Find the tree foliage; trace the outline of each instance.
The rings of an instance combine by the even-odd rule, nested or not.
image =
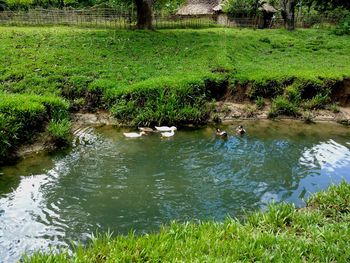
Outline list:
[[[323,12],[336,9],[337,8],[347,9],[350,10],[350,1],[348,0],[306,0],[305,3],[307,6],[312,7],[321,12]]]
[[[225,12],[229,14],[230,16],[235,17],[250,17],[256,15],[258,2],[257,0],[228,0],[225,5],[224,8]]]

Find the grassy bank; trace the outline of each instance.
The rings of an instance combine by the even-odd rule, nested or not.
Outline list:
[[[350,216],[350,185],[344,182],[337,186],[331,186],[327,191],[318,193],[309,199],[306,208],[297,210],[293,205],[289,204],[270,205],[266,212],[258,212],[247,217],[245,223],[232,219],[228,219],[224,222],[176,223],[164,227],[157,233],[138,236],[131,234],[114,238],[107,234],[95,237],[89,245],[76,247],[73,256],[63,253],[58,255],[37,253],[24,261],[26,262],[154,262],[250,262],[254,261],[275,262],[348,262],[350,258],[350,252],[347,247],[350,240],[349,220]]]
[[[133,102],[133,94],[142,92],[156,100],[165,94],[157,89],[168,89],[173,90],[194,87],[204,88],[207,83],[216,83],[220,86],[225,79],[233,85],[250,83],[250,93],[251,97],[262,96],[272,96],[283,93],[283,88],[292,84],[305,89],[315,86],[320,89],[330,87],[337,81],[350,76],[348,61],[350,57],[350,36],[335,36],[331,31],[315,30],[300,30],[293,32],[281,30],[240,30],[236,29],[162,30],[152,32],[134,31],[121,31],[59,27],[34,27],[30,28],[0,27],[1,42],[0,49],[2,55],[0,59],[0,90],[8,92],[46,94],[53,94],[71,99],[73,108],[103,107],[112,108],[124,96],[129,95],[129,99]],[[143,104],[136,99],[136,105]]]
[[[196,30],[190,29],[162,30],[150,32],[77,28],[71,27],[0,27],[0,99],[5,98],[8,94],[19,93],[23,96],[30,96],[34,95],[65,98],[69,103],[69,111],[107,109],[122,122],[134,125],[201,123],[206,121],[212,109],[210,102],[221,98],[229,88],[233,94],[238,93],[239,87],[244,87],[244,96],[253,100],[265,97],[273,100],[270,117],[280,114],[298,115],[298,108],[313,109],[321,107],[331,102],[331,95],[343,79],[350,77],[350,68],[348,64],[350,57],[350,36],[335,36],[331,31],[319,30],[298,30],[294,32],[288,32],[284,30],[247,30],[217,28]],[[50,130],[61,128],[67,124],[59,124]],[[13,149],[12,141],[16,141],[16,135],[8,141]]]
[[[70,127],[68,107],[69,107],[68,103],[61,98],[50,96],[43,96],[23,94],[8,94],[0,93],[0,164],[13,156],[8,154],[11,153],[21,144],[27,142],[31,142],[35,137],[36,133],[44,131],[47,125],[47,135],[52,141],[58,145],[62,145],[66,143],[69,138],[69,131]]]

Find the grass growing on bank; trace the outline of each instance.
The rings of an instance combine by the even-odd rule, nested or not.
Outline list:
[[[304,87],[317,85],[321,87],[326,81],[343,79],[350,76],[350,68],[348,64],[350,56],[350,36],[335,36],[331,31],[307,29],[290,32],[283,30],[272,30],[228,29],[218,28],[195,30],[160,30],[152,32],[115,30],[83,29],[68,27],[0,27],[0,53],[0,90],[11,92],[46,94],[54,94],[67,97],[73,102],[73,107],[89,106],[112,108],[121,94],[137,92],[141,90],[150,92],[151,96],[160,95],[152,92],[156,89],[187,87],[195,85],[203,87],[206,80],[221,81],[228,79],[242,83],[252,82],[250,93],[254,97],[261,95],[269,97],[283,93],[282,89],[292,83],[294,79],[298,79]],[[78,98],[84,98],[84,103]]]
[[[69,123],[68,103],[61,98],[50,96],[43,96],[24,94],[6,94],[0,93],[0,162],[4,161],[13,150],[23,142],[30,142],[34,137],[36,133],[44,130],[45,124],[49,123],[49,127],[53,127],[53,123],[65,121],[67,126]],[[56,129],[49,129],[49,134],[55,142],[59,141],[61,145],[65,143],[69,137],[65,135],[62,129],[69,133],[69,127],[62,127],[59,134]]]
[[[332,186],[327,190],[311,197],[307,203],[307,208],[297,210],[292,204],[271,204],[265,212],[257,212],[251,215],[243,222],[232,219],[227,219],[223,222],[173,223],[162,228],[159,233],[148,234],[139,236],[133,235],[113,237],[109,234],[99,235],[93,238],[89,245],[76,247],[72,257],[65,253],[57,254],[48,254],[36,253],[23,261],[32,263],[41,262],[177,262],[250,262],[254,261],[271,262],[349,262],[350,254],[348,247],[350,240],[350,185],[344,182],[337,186]]]

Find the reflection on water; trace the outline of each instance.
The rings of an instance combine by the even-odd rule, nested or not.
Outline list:
[[[231,134],[226,141],[215,137],[214,128],[208,127],[203,129],[178,131],[173,138],[161,139],[158,133],[135,139],[127,139],[122,136],[122,131],[108,127],[98,129],[86,128],[76,131],[73,149],[67,153],[50,156],[41,155],[27,159],[15,166],[0,168],[0,258],[7,262],[14,262],[25,251],[29,252],[35,249],[47,249],[50,244],[59,247],[67,247],[70,240],[86,241],[93,232],[111,230],[115,233],[127,233],[132,228],[139,233],[157,230],[160,224],[167,223],[171,220],[222,219],[226,216],[242,216],[245,212],[264,207],[268,202],[285,200],[301,206],[309,193],[323,189],[333,182],[337,183],[343,179],[349,180],[350,159],[349,130],[341,126],[327,125],[304,125],[296,123],[276,122],[246,122],[248,133],[242,137],[234,135],[234,126],[223,127]]]

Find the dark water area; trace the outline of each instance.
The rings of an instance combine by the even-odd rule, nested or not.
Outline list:
[[[214,127],[195,129],[179,129],[173,137],[164,139],[157,133],[134,139],[126,138],[122,135],[123,130],[107,126],[100,128],[87,127],[76,131],[73,149],[51,155],[40,154],[29,156],[14,166],[0,167],[0,262],[15,262],[24,253],[39,249],[48,250],[50,245],[62,248],[69,247],[70,241],[87,242],[93,233],[111,230],[115,234],[126,234],[132,229],[139,233],[157,231],[160,225],[168,223],[173,220],[223,220],[226,216],[239,217],[257,209],[264,209],[268,203],[286,201],[301,206],[311,193],[324,189],[332,183],[337,184],[343,180],[350,182],[350,128],[328,123],[308,125],[294,121],[260,121],[244,123],[248,133],[239,137],[234,132],[236,124],[221,127],[230,134],[227,140],[216,137]]]

